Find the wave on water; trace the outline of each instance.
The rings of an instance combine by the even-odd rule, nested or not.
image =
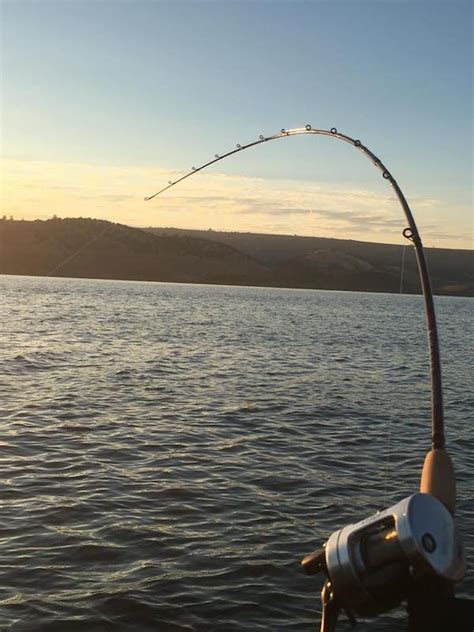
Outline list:
[[[332,531],[392,504],[417,490],[422,460],[429,446],[430,400],[424,318],[419,297],[318,292],[61,279],[1,278],[7,343],[0,353],[2,507],[0,511],[0,629],[43,631],[104,631],[313,630],[320,615],[319,579],[305,577],[300,568],[301,557],[325,541]],[[442,342],[449,448],[458,473],[458,522],[472,563],[474,549],[472,491],[471,376],[463,334],[472,318],[473,301],[437,300]],[[403,609],[360,624],[360,630],[401,631],[407,626]],[[460,596],[474,593],[473,567],[459,589]],[[342,618],[338,630],[350,629]]]

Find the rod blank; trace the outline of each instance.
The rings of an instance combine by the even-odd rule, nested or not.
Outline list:
[[[366,156],[382,174],[383,178],[387,180],[394,189],[402,208],[409,226],[403,232],[404,236],[412,242],[415,248],[424,301],[428,332],[432,401],[432,448],[444,448],[445,443],[441,369],[438,336],[431,284],[422,242],[413,215],[405,197],[390,171],[378,157],[359,140],[341,133],[334,127],[329,130],[313,128],[309,123],[303,127],[286,130],[282,128],[280,132],[269,136],[260,135],[258,140],[242,145],[238,144],[236,148],[222,155],[215,154],[214,158],[198,167],[192,169],[184,175],[145,199],[145,201],[151,200],[184,180],[210,166],[233,155],[255,146],[271,141],[292,136],[307,135],[329,136],[352,145]]]

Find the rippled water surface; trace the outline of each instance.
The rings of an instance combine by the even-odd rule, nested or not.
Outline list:
[[[420,297],[369,294],[2,276],[0,280],[2,341],[0,360],[0,424],[2,501],[0,512],[0,628],[8,630],[108,631],[149,630],[314,630],[319,614],[320,579],[306,577],[298,567],[301,557],[321,544],[333,530],[393,503],[417,490],[421,462],[429,446],[429,389],[423,309]],[[473,596],[472,409],[472,299],[440,298],[436,300],[442,346],[448,443],[458,474],[458,521],[471,558],[471,569],[458,594]],[[381,619],[363,622],[359,630],[403,630],[403,609]],[[350,628],[343,618],[338,630]]]

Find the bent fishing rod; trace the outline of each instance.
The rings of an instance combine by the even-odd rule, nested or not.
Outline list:
[[[414,246],[423,295],[428,337],[431,389],[431,448],[425,458],[421,474],[420,492],[406,498],[390,508],[333,533],[322,548],[303,558],[302,565],[308,574],[323,573],[326,577],[321,593],[322,609],[321,632],[335,630],[340,611],[345,611],[351,623],[355,624],[355,615],[372,616],[389,610],[407,599],[409,613],[416,632],[421,629],[416,622],[432,615],[433,625],[441,625],[438,613],[441,602],[453,605],[454,595],[453,585],[464,577],[466,570],[465,554],[454,519],[456,492],[454,468],[445,447],[441,368],[438,335],[431,283],[422,241],[409,205],[396,180],[382,161],[360,141],[340,132],[334,127],[329,130],[314,128],[309,123],[302,128],[282,129],[278,133],[268,136],[260,135],[257,140],[241,145],[196,167],[144,199],[148,202],[188,178],[218,162],[252,147],[275,140],[302,135],[327,136],[352,145],[371,161],[395,191],[408,225],[403,231],[403,235]]]

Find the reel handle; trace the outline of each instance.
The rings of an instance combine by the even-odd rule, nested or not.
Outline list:
[[[323,548],[318,549],[312,553],[305,556],[301,562],[301,564],[308,575],[314,575],[327,570],[326,564],[325,551],[325,547],[321,547]]]

